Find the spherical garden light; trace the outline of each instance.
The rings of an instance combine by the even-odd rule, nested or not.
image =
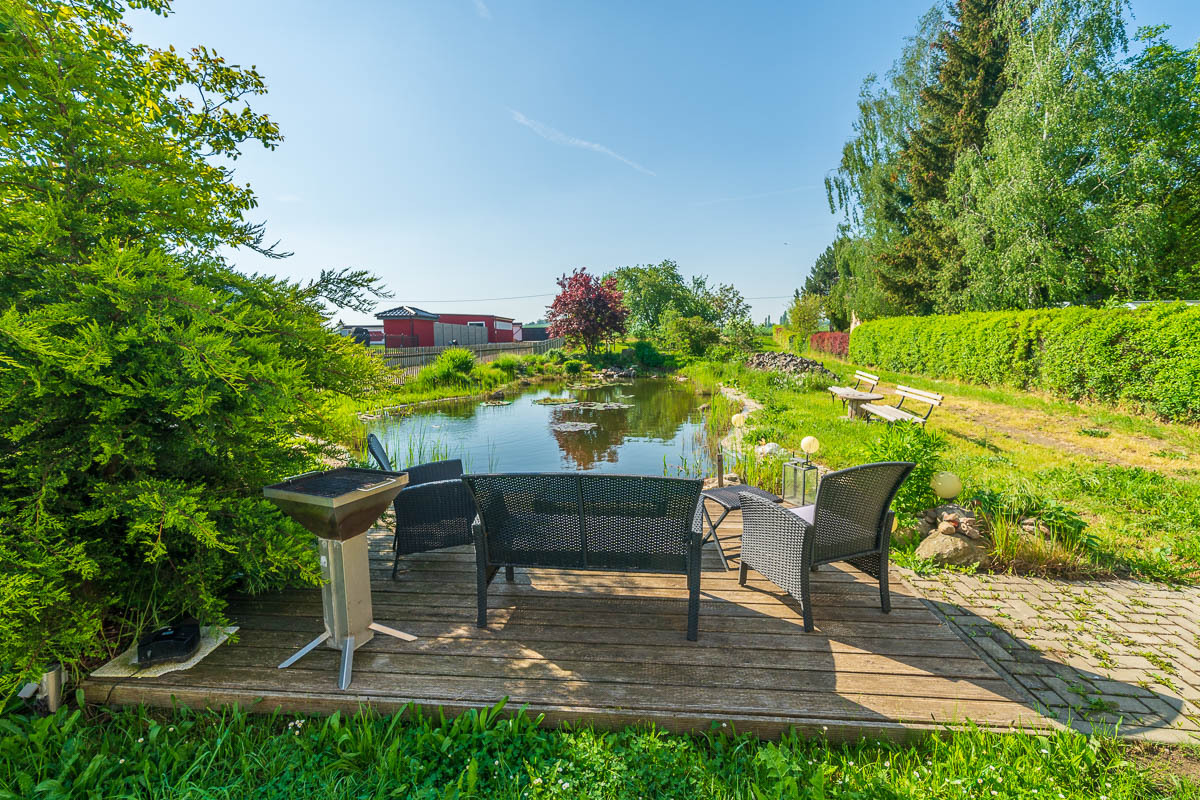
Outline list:
[[[784,499],[797,505],[806,505],[815,501],[815,495],[819,479],[819,468],[812,463],[811,456],[819,450],[820,444],[816,437],[806,436],[801,440],[800,448],[805,454],[804,460],[792,459],[783,464],[782,491]]]
[[[930,485],[936,495],[940,498],[947,501],[952,500],[962,491],[962,482],[955,474],[948,472],[940,472],[931,479]]]
[[[811,460],[812,455],[819,451],[820,447],[820,442],[815,436],[805,436],[800,443],[800,448],[806,455],[806,460]]]

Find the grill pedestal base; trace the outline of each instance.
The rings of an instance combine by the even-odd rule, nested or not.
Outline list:
[[[371,640],[376,632],[411,642],[416,636],[373,622],[367,537],[364,533],[346,540],[320,539],[320,560],[324,582],[322,589],[325,631],[279,665],[280,669],[287,668],[322,644],[341,651],[338,688],[345,691],[351,682],[354,651]]]

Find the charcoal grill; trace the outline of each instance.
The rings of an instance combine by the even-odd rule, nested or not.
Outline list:
[[[341,468],[307,473],[264,488],[264,496],[318,537],[323,584],[322,591],[325,631],[280,664],[279,669],[287,668],[322,644],[341,651],[338,687],[345,691],[351,682],[354,651],[371,640],[376,632],[410,642],[417,637],[377,623],[373,619],[367,538],[365,534],[409,480],[405,473],[371,469]]]

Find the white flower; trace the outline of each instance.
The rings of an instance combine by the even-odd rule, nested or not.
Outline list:
[[[1043,754],[1049,754],[1049,750],[1044,748],[1043,748],[1039,751]]]
[[[542,783],[542,779],[540,777],[536,777],[532,780],[534,785],[539,785]]]
[[[721,723],[721,727],[727,727],[727,723],[723,722]]]
[[[119,761],[120,764],[124,764],[125,763],[125,759],[124,758],[120,758]]]
[[[137,740],[138,743],[143,743],[144,741],[144,737],[139,737]]]

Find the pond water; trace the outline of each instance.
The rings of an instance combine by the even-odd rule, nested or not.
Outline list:
[[[544,384],[506,395],[511,404],[491,406],[475,401],[444,403],[366,422],[368,430],[378,435],[400,466],[444,458],[461,458],[468,472],[525,472],[574,470],[633,474],[701,476],[709,461],[703,442],[704,414],[699,408],[702,401],[684,384],[668,379],[645,378],[590,388],[572,388],[565,384]],[[567,397],[579,402],[568,405],[541,405],[537,400]]]

